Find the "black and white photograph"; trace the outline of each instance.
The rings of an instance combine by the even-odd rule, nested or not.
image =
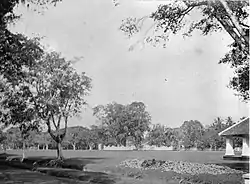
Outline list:
[[[0,0],[0,184],[250,184],[249,175],[249,36],[250,11],[249,0]]]

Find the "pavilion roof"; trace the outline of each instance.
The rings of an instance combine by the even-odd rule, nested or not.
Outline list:
[[[246,118],[233,125],[227,128],[218,134],[221,136],[226,136],[233,135],[231,136],[244,135],[249,135],[249,118]]]

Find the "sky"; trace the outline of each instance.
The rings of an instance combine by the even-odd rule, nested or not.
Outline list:
[[[96,119],[92,115],[91,107],[101,104],[106,104],[114,101],[123,104],[128,104],[134,101],[143,101],[152,117],[152,123],[160,123],[170,127],[177,127],[187,120],[198,120],[205,125],[212,123],[214,118],[232,116],[237,122],[241,116],[248,116],[248,108],[247,104],[240,102],[232,90],[226,88],[233,73],[229,66],[218,64],[218,62],[228,50],[227,46],[232,41],[226,32],[215,33],[208,36],[202,36],[196,31],[192,37],[184,39],[181,35],[172,35],[167,43],[167,48],[153,47],[147,44],[143,47],[137,46],[133,51],[129,51],[129,47],[139,39],[140,35],[129,39],[119,30],[122,20],[130,16],[140,17],[149,14],[155,10],[160,1],[138,0],[123,0],[119,6],[114,6],[111,0],[64,0],[55,7],[51,7],[42,14],[20,6],[15,11],[23,15],[15,24],[10,26],[11,31],[22,33],[30,37],[37,36],[44,36],[43,42],[52,50],[60,51],[65,58],[82,57],[74,66],[79,72],[84,72],[91,77],[93,86],[90,96],[86,97],[89,107],[82,112],[81,117],[71,119],[68,125],[73,126],[77,125],[88,126],[96,123]],[[199,15],[193,14],[191,18],[195,19]]]

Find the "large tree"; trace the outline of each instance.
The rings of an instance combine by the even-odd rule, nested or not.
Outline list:
[[[19,17],[13,11],[15,6],[21,3],[26,3],[27,7],[34,4],[39,7],[60,1],[61,0],[4,0],[0,2],[0,77],[4,78],[5,84],[0,84],[0,92],[5,95],[1,98],[1,105],[4,105],[4,109],[0,108],[0,121],[6,124],[16,124],[21,126],[24,132],[29,126],[25,125],[41,121],[46,123],[49,133],[57,143],[58,147],[58,158],[62,158],[61,147],[61,143],[66,133],[68,118],[78,114],[85,103],[84,96],[90,91],[90,79],[84,73],[79,74],[70,66],[70,62],[61,57],[55,53],[45,54],[42,47],[39,43],[39,39],[31,39],[19,34],[14,34],[9,31],[7,27],[8,23]],[[59,131],[63,120],[64,121],[65,131],[61,135]]]
[[[77,116],[84,109],[82,109],[86,103],[85,96],[89,94],[91,87],[91,79],[84,73],[78,73],[71,65],[71,61],[68,61],[63,58],[56,52],[52,52],[45,55],[42,59],[38,61],[36,66],[31,70],[29,79],[28,84],[30,84],[30,100],[33,105],[38,117],[47,125],[48,132],[57,144],[57,153],[58,159],[62,159],[62,151],[61,144],[65,136],[67,131],[68,121],[72,116]],[[62,127],[64,127],[64,131],[60,131]]]
[[[109,104],[105,105],[107,106],[100,105],[93,108],[94,115],[98,118],[99,118],[102,124],[102,126],[105,130],[105,134],[107,135],[109,139],[115,139],[117,145],[126,145],[126,139],[128,135],[128,129],[126,125],[126,121],[125,114],[126,110],[124,105],[116,103],[113,103]]]
[[[132,102],[132,103],[126,106],[126,118],[127,118],[126,122],[126,126],[128,130],[128,136],[132,137],[132,140],[136,148],[139,148],[141,145],[143,141],[144,137],[144,133],[149,130],[149,126],[151,123],[151,118],[150,114],[146,111],[146,107],[144,103],[142,102]]]
[[[232,39],[232,44],[229,46],[230,50],[218,63],[228,63],[234,70],[234,76],[229,83],[229,87],[233,88],[244,102],[249,100],[249,67],[248,63],[249,57],[249,23],[248,19],[249,15],[248,11],[249,5],[249,0],[239,0],[235,1],[229,0],[174,0],[163,3],[157,9],[157,10],[150,15],[138,18],[134,18],[130,17],[123,21],[121,27],[119,28],[129,36],[131,36],[143,30],[145,21],[149,19],[153,20],[152,26],[145,30],[143,38],[136,43],[143,43],[141,44],[149,43],[156,45],[162,43],[164,47],[168,46],[166,42],[169,38],[171,34],[176,35],[177,33],[181,33],[185,36],[191,36],[194,30],[200,30],[203,35],[207,35],[210,33],[225,30]],[[190,15],[193,13],[199,13],[200,15],[198,20],[190,20]],[[132,49],[137,45],[135,44],[129,49]]]
[[[21,79],[17,85],[11,85],[14,83],[3,83],[6,85],[2,88],[0,104],[3,107],[0,111],[0,123],[6,125],[4,126],[13,125],[19,130],[14,134],[19,134],[20,132],[20,140],[22,141],[23,155],[23,160],[25,157],[25,149],[27,145],[28,144],[29,144],[34,131],[39,131],[41,122],[37,115],[34,108],[29,101],[29,90],[27,86],[21,85],[19,84],[24,84],[22,79]]]
[[[79,114],[86,103],[85,96],[88,95],[91,88],[91,79],[84,73],[78,73],[71,65],[71,61],[68,61],[55,52],[47,53],[37,60],[33,61],[33,65],[29,67],[25,68],[25,77],[16,85],[6,83],[3,88],[1,102],[2,108],[4,108],[1,112],[0,120],[6,124],[10,124],[19,126],[24,134],[32,128],[37,128],[44,123],[47,127],[48,132],[52,138],[57,144],[57,151],[58,159],[62,159],[62,151],[61,144],[66,134],[67,129],[68,119]],[[65,131],[60,131],[63,125]]]
[[[189,121],[185,121],[180,127],[183,134],[183,143],[185,147],[186,148],[188,149],[194,147],[198,148],[202,135],[203,137],[204,132],[204,128],[202,124],[199,121],[195,120],[191,120]]]
[[[121,145],[126,146],[126,143],[129,136],[132,140],[134,145],[139,148],[141,144],[144,137],[144,132],[149,130],[149,126],[151,122],[150,114],[146,110],[146,106],[141,102],[133,102],[133,103],[126,105],[115,103],[108,104],[105,106],[101,105],[97,106],[93,109],[94,111],[94,115],[98,117],[101,120],[103,129],[105,130],[105,135],[110,139],[115,139],[117,145]]]

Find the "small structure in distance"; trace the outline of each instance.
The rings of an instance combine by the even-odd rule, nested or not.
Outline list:
[[[227,128],[221,132],[220,131],[219,136],[224,136],[226,139],[226,152],[224,156],[223,155],[223,159],[238,160],[249,160],[249,118],[246,118]],[[235,155],[234,151],[233,142],[233,137],[237,137],[242,138],[242,151],[241,155]]]

